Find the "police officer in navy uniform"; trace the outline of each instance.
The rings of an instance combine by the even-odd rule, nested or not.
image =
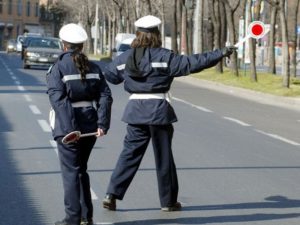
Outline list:
[[[55,222],[55,225],[89,225],[93,224],[93,208],[90,190],[90,182],[87,167],[89,157],[97,138],[106,134],[110,126],[111,109],[112,101],[111,92],[99,67],[88,59],[83,53],[83,44],[87,39],[87,33],[81,26],[72,23],[64,26],[60,30],[59,35],[63,42],[64,48],[64,52],[59,56],[58,60],[49,71],[47,74],[47,86],[50,103],[55,113],[54,121],[51,122],[53,126],[53,136],[57,143],[59,157],[62,175],[64,191],[65,217],[62,221]],[[62,143],[62,138],[69,133],[74,131],[79,131],[83,133],[97,132],[97,136],[86,137],[78,139],[75,143],[65,144]]]
[[[132,48],[119,56],[104,69],[105,76],[108,81],[114,84],[118,84],[124,82],[124,89],[131,94],[123,115],[122,120],[127,123],[127,133],[124,140],[123,150],[120,155],[116,166],[112,174],[106,195],[103,201],[103,207],[110,210],[116,210],[116,199],[122,200],[134,176],[138,169],[150,140],[152,140],[156,166],[160,202],[162,211],[176,211],[181,209],[181,204],[177,201],[178,193],[178,184],[176,168],[172,153],[173,123],[177,121],[173,107],[171,106],[168,92],[175,77],[184,76],[188,75],[216,65],[223,57],[228,56],[234,51],[234,47],[229,47],[201,54],[195,54],[190,56],[178,55],[170,50],[161,47],[161,37],[158,27],[161,23],[160,18],[149,15],[139,19],[134,23],[137,28],[136,37],[132,44]]]

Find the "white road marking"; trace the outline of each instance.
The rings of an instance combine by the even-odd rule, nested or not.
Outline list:
[[[251,125],[237,119],[229,117],[222,117],[225,119],[236,123],[243,126],[251,126]]]
[[[198,109],[204,112],[208,112],[210,113],[214,111],[211,111],[211,110],[204,107],[199,106],[191,103],[182,99],[177,98],[172,96],[172,100],[173,99],[177,101],[182,102],[188,105]]]
[[[98,198],[95,192],[94,192],[92,188],[90,188],[91,194],[92,201],[93,200],[98,200]]]
[[[29,95],[25,94],[24,97],[27,102],[32,102],[32,99]]]
[[[15,76],[10,77],[14,80],[17,80],[17,77]]]
[[[280,136],[275,134],[268,133],[260,130],[255,130],[260,133],[268,136],[273,138],[287,143],[295,146],[300,146],[300,143],[296,142]]]
[[[33,113],[33,114],[40,115],[41,113],[41,112],[36,105],[29,105],[29,107]]]
[[[44,132],[51,132],[51,130],[50,126],[46,120],[38,120],[38,122]]]
[[[25,91],[25,88],[22,86],[17,86],[18,90],[23,91]]]
[[[21,84],[20,81],[16,80],[15,83],[15,84],[20,85]]]

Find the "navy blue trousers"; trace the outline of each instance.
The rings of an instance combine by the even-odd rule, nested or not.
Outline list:
[[[129,125],[127,127],[127,133],[125,137],[123,150],[120,155],[115,168],[112,174],[108,188],[106,193],[115,195],[117,199],[122,200],[129,186],[139,167],[150,140],[152,138],[155,160],[160,202],[162,207],[170,206],[177,202],[178,192],[178,182],[175,163],[174,162],[172,151],[172,141],[174,129],[172,124],[166,125]]]
[[[64,196],[65,214],[66,212],[65,221],[70,225],[79,225],[81,218],[93,218],[93,208],[90,190],[90,181],[89,176],[87,172],[87,166],[89,157],[93,147],[96,141],[96,137],[86,137],[81,139],[76,143],[66,145],[61,143],[61,138],[57,139],[57,143],[59,156],[62,175],[63,184],[64,192]]]

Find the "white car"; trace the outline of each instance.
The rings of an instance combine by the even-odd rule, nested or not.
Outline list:
[[[131,48],[131,44],[134,39],[135,38],[130,38],[126,39],[119,43],[117,43],[116,48],[115,47],[112,51],[112,60],[113,60],[118,56],[122,54],[124,52]]]

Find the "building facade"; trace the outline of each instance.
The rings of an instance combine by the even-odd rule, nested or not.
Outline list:
[[[0,49],[4,49],[5,44],[7,40],[14,38],[14,39],[19,35],[23,34],[25,32],[38,33],[42,33],[43,30],[39,23],[40,7],[39,0],[0,0]]]

